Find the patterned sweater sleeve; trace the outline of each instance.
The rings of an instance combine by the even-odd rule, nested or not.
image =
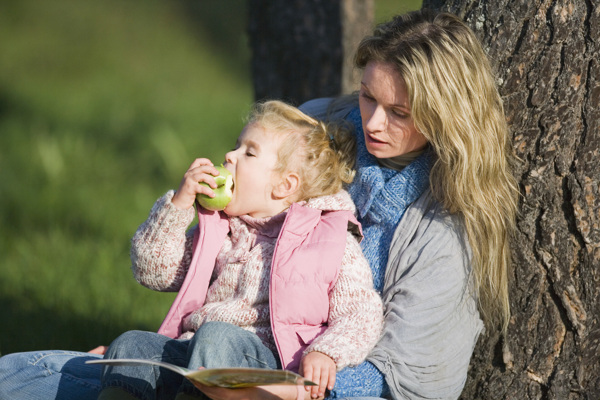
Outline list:
[[[190,264],[193,250],[193,234],[196,228],[187,230],[195,215],[193,208],[182,210],[173,205],[171,201],[175,191],[169,191],[156,202],[152,208],[148,218],[137,230],[132,239],[131,253],[132,269],[135,278],[139,283],[148,288],[159,291],[178,291],[182,284]]]
[[[350,365],[356,365],[363,361],[378,341],[383,327],[383,308],[382,301],[378,293],[374,290],[372,274],[368,263],[361,250],[360,245],[354,236],[348,231],[345,253],[337,280],[329,295],[330,306],[328,322],[328,327],[325,332],[314,340],[305,352],[317,351],[326,354],[334,360],[338,370]]]

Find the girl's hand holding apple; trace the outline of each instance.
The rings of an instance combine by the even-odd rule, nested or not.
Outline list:
[[[220,175],[213,177],[217,187],[213,189],[214,196],[208,196],[201,193],[197,194],[196,198],[199,204],[205,209],[213,211],[223,211],[232,199],[233,191],[233,176],[223,165],[215,167]],[[206,183],[200,182],[200,185],[208,186]]]
[[[213,190],[217,188],[217,184],[214,179],[220,173],[210,160],[203,158],[199,158],[194,160],[184,175],[179,187],[172,199],[172,203],[177,207],[181,209],[188,209],[193,207],[197,195],[201,194],[211,198],[215,197]]]

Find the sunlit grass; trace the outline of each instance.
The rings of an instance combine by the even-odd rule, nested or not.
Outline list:
[[[3,52],[0,61],[0,237],[0,317],[7,323],[0,338],[1,353],[42,348],[86,349],[111,340],[125,329],[156,329],[173,298],[173,294],[157,295],[133,281],[129,266],[129,239],[158,196],[171,188],[175,188],[193,157],[202,156],[220,160],[236,138],[253,97],[248,77],[239,73],[239,64],[248,63],[248,51],[211,52],[219,43],[204,43],[185,16],[182,3],[151,1],[143,2],[56,0],[51,2],[27,1],[0,4],[0,46]],[[242,28],[221,35],[243,35]]]

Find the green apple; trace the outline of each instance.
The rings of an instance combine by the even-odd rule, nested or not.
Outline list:
[[[212,189],[216,196],[212,198],[204,194],[197,194],[197,200],[202,207],[208,210],[217,211],[224,210],[227,205],[232,199],[233,177],[231,173],[222,165],[214,167],[219,171],[219,175],[214,178],[218,188]],[[210,188],[208,184],[200,181],[200,184]]]

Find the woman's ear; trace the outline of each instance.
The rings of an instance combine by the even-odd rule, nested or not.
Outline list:
[[[273,192],[273,196],[278,199],[285,199],[295,194],[299,190],[300,186],[300,178],[297,173],[292,172],[288,172],[283,175],[279,183],[274,187]]]

